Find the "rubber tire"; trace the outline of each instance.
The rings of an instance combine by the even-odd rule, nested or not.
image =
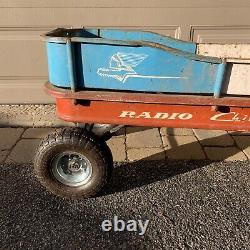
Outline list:
[[[113,167],[113,160],[111,152],[105,142],[99,139],[93,134],[85,129],[75,128],[66,128],[50,134],[44,139],[41,142],[36,153],[34,160],[34,169],[36,177],[45,188],[54,194],[61,197],[71,199],[75,199],[92,197],[98,194],[102,190],[109,180],[111,176]],[[92,168],[92,176],[86,184],[78,187],[71,187],[64,184],[55,179],[52,173],[52,161],[55,155],[68,150],[76,152],[84,155],[91,162]]]

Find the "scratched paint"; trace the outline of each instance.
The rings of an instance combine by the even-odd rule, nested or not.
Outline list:
[[[213,94],[214,92],[217,72],[222,61],[219,59],[197,55],[195,53],[195,44],[191,43],[187,43],[152,33],[142,32],[138,31],[126,34],[122,31],[112,30],[92,30],[87,33],[78,31],[78,37],[71,37],[73,49],[75,53],[75,65],[74,72],[77,77],[77,89],[102,89],[142,91],[147,92],[192,93]],[[68,64],[68,55],[66,51],[66,37],[53,37],[53,31],[47,39],[47,48],[49,71],[49,79],[52,84],[61,87],[68,87],[72,86]],[[146,41],[134,41],[132,37],[144,39]],[[103,37],[96,37],[96,34],[103,35]],[[93,32],[92,36],[87,34],[92,34],[89,32]],[[156,43],[158,40],[160,44]]]
[[[139,126],[162,127],[178,127],[207,129],[238,130],[245,130],[250,131],[250,108],[230,107],[230,112],[226,113],[222,113],[218,111],[214,111],[210,106],[186,105],[169,105],[161,104],[139,103],[113,102],[101,101],[92,101],[87,104],[89,105],[74,105],[71,99],[58,98],[56,99],[57,107],[57,113],[60,118],[67,121],[76,122],[82,122],[116,124],[121,124]]]
[[[229,130],[246,130],[250,131],[250,103],[249,98],[240,97],[232,97],[216,98],[205,96],[189,96],[158,94],[143,94],[116,92],[82,91],[73,93],[69,90],[54,87],[47,83],[45,86],[46,91],[51,95],[56,98],[57,109],[57,113],[60,118],[67,121],[86,123],[101,123],[142,126],[161,127],[180,127]],[[212,109],[212,105],[218,105],[218,110]],[[71,99],[77,99],[77,105]]]

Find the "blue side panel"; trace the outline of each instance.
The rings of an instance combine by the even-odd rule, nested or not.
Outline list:
[[[55,85],[57,86],[66,87],[70,87],[70,80],[68,62],[67,52],[66,45],[65,43],[59,43],[47,42],[47,51],[49,75],[49,81]]]
[[[191,42],[187,42],[160,35],[160,34],[150,32],[140,31],[127,31],[108,29],[101,29],[100,31],[100,35],[102,38],[109,39],[117,40],[130,41],[144,41],[162,44],[162,45],[184,51],[192,53],[196,53],[196,43]]]
[[[86,44],[82,43],[81,46],[82,53],[81,53],[83,69],[84,83],[81,87],[103,89],[126,90],[154,92],[167,92],[190,93],[213,93],[219,64],[193,60],[180,54],[151,47],[139,47],[119,46],[95,44]]]

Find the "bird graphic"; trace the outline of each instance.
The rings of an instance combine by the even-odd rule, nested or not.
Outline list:
[[[126,81],[128,77],[131,77],[137,75],[136,70],[135,72],[134,68],[141,63],[144,59],[148,57],[148,55],[142,54],[124,53],[118,52],[110,57],[109,64],[109,68],[99,68],[97,72],[100,76],[111,77],[116,79],[122,82]]]
[[[109,62],[109,68],[104,68],[102,67],[97,69],[97,74],[103,77],[107,77],[114,78],[119,81],[123,83],[129,78],[151,78],[170,79],[178,79],[180,78],[185,79],[188,77],[180,77],[162,76],[142,75],[137,73],[135,70],[136,67],[145,60],[148,56],[149,55],[143,54],[127,53],[117,52],[117,53],[111,56]]]

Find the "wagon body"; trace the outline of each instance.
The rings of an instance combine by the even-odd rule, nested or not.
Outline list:
[[[196,44],[194,43],[181,41],[150,32],[132,31],[124,31],[108,29],[88,29],[76,30],[58,29],[45,35],[47,45],[47,49],[49,72],[49,79],[52,84],[59,87],[73,88],[78,90],[89,89],[97,89],[131,91],[200,94],[211,94],[220,95],[226,64],[221,59],[217,58],[201,56],[196,54]]]
[[[182,41],[149,32],[137,31],[126,31],[106,29],[58,29],[46,34],[49,70],[49,83],[44,87],[48,93],[56,98],[57,113],[60,118],[67,121],[81,123],[100,123],[159,127],[182,127],[216,129],[233,130],[250,130],[250,102],[249,97],[240,96],[236,97],[223,94],[223,89],[228,82],[227,76],[233,64],[219,58],[196,55],[196,43]]]

